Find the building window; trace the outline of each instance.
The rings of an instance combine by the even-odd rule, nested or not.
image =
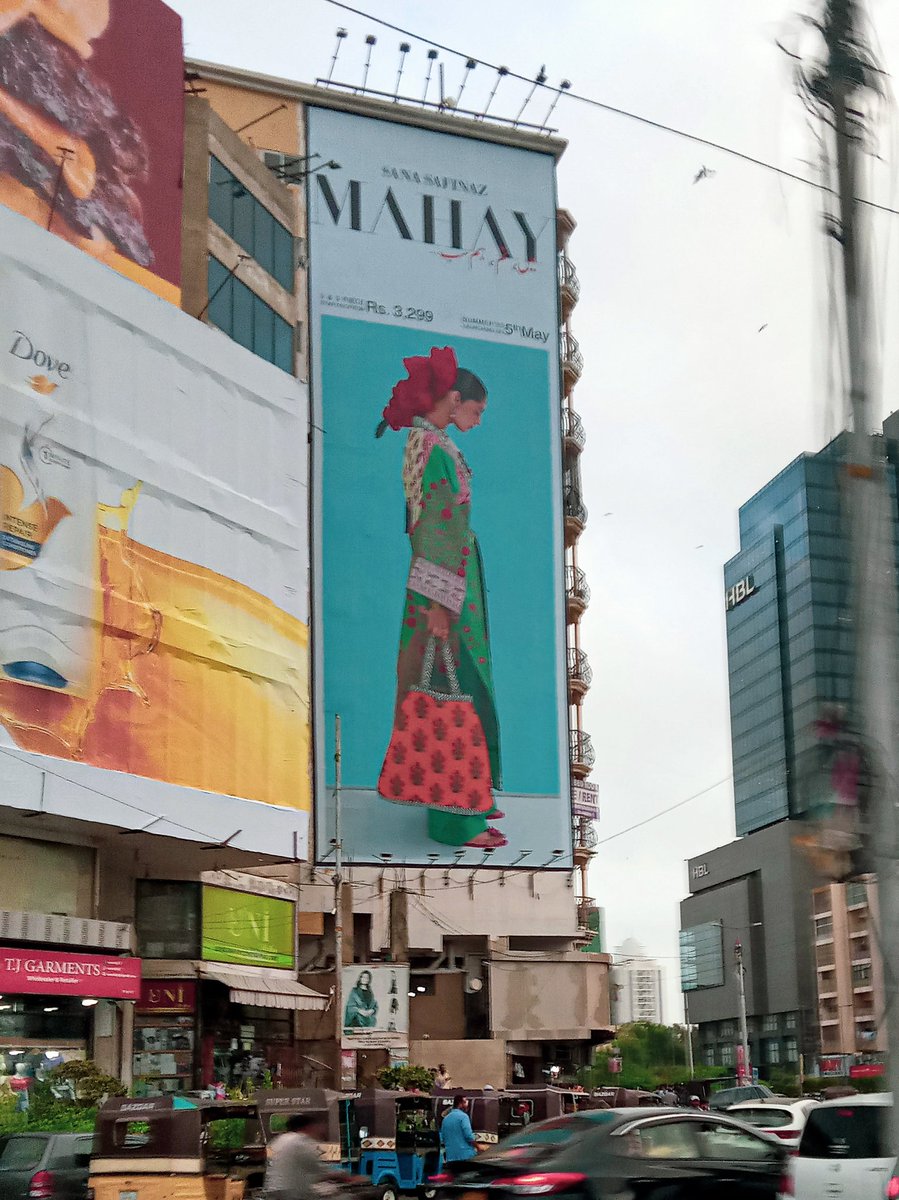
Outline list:
[[[706,1066],[715,1066],[715,1050],[713,1046],[704,1047],[703,1054],[703,1059]]]
[[[200,955],[200,885],[194,882],[138,880],[136,890],[135,922],[138,953],[141,957],[159,959],[198,959]]]
[[[780,1045],[778,1039],[766,1039],[763,1044],[764,1048],[764,1059],[767,1064],[778,1064],[780,1061]]]
[[[797,1038],[793,1036],[784,1037],[784,1061],[788,1063],[796,1063],[799,1059]]]
[[[871,967],[869,963],[853,963],[851,969],[852,981],[853,985],[863,985],[869,983],[871,978]]]
[[[210,298],[208,315],[211,322],[239,344],[289,373],[294,371],[293,330],[288,323],[248,287],[233,275],[214,257],[210,255],[208,263],[208,294]]]
[[[775,1014],[769,1014],[764,1017],[762,1025],[763,1032],[776,1032],[779,1027],[778,1016]]]
[[[721,1022],[719,1026],[719,1037],[724,1038],[734,1037],[734,1026],[733,1022]]]
[[[864,882],[849,882],[846,886],[845,898],[847,907],[867,903],[867,886]]]
[[[785,1029],[797,1029],[797,1014],[794,1012],[784,1014],[784,1025]]]
[[[279,222],[217,158],[210,156],[208,213],[211,219],[249,254],[289,292],[293,292],[295,285],[294,243],[292,232]]]
[[[817,939],[832,938],[833,932],[832,917],[823,917],[815,919],[815,935]]]
[[[726,1044],[721,1047],[721,1066],[732,1066],[734,1062],[734,1047],[730,1044]]]

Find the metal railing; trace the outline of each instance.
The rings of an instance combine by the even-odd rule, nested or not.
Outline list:
[[[586,435],[582,420],[577,412],[565,406],[562,410],[562,427],[563,437],[574,444],[579,451],[585,446]]]
[[[589,734],[578,730],[570,730],[570,747],[571,761],[573,766],[589,769],[595,765],[595,751]]]
[[[592,682],[593,674],[589,661],[585,652],[574,647],[568,647],[568,670],[569,680],[588,688]]]
[[[579,377],[583,371],[584,363],[578,340],[566,330],[560,334],[560,353],[563,369],[568,370]]]
[[[591,594],[585,573],[581,568],[568,564],[566,568],[566,593],[569,603],[585,608],[589,603]]]
[[[573,301],[576,303],[580,295],[580,282],[573,264],[564,251],[559,254],[558,267],[559,287],[567,289]]]
[[[582,525],[586,524],[588,514],[586,506],[583,502],[579,488],[574,485],[570,485],[564,489],[564,517],[577,521]]]

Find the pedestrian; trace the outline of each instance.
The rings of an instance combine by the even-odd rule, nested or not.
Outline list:
[[[438,1066],[434,1081],[436,1087],[443,1089],[452,1087],[452,1081],[445,1064],[441,1063]]]
[[[477,1154],[476,1143],[468,1113],[469,1101],[466,1096],[458,1095],[454,1098],[452,1110],[444,1117],[440,1131],[440,1139],[444,1149],[445,1162],[464,1161],[473,1158]]]
[[[319,1141],[326,1137],[326,1117],[323,1112],[307,1112],[289,1115],[286,1122],[285,1131],[276,1137],[271,1146],[265,1178],[265,1200],[315,1200],[317,1186],[329,1174],[320,1156]]]

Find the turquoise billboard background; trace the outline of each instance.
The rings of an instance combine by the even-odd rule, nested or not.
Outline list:
[[[491,858],[494,866],[517,858],[521,849],[535,847],[530,866],[550,856],[542,848],[570,849],[567,774],[560,771],[560,726],[567,718],[560,636],[563,602],[558,427],[549,372],[556,369],[556,356],[547,350],[442,334],[430,326],[418,329],[323,315],[320,342],[322,462],[319,480],[322,612],[317,660],[323,673],[324,745],[320,745],[329,799],[334,785],[334,713],[342,715],[343,852],[350,861],[376,861],[383,851],[408,862],[426,862],[429,852],[448,850],[427,839],[424,813],[380,798],[375,789],[392,728],[400,631],[410,559],[401,471],[407,430],[373,436],[393,385],[404,376],[403,358],[428,354],[432,346],[452,345],[459,363],[481,377],[489,392],[482,425],[466,434],[448,429],[472,470],[472,520],[483,558],[503,767],[503,790],[497,801],[506,814],[501,827],[510,844]],[[333,836],[333,804],[318,805],[318,857]]]

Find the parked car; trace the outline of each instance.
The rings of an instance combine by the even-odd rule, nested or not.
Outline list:
[[[0,1137],[0,1200],[86,1200],[90,1158],[94,1135],[87,1133],[28,1132],[11,1134]]]
[[[890,1154],[889,1116],[890,1096],[884,1093],[848,1097],[820,1102],[809,1113],[797,1152],[789,1160],[782,1196],[803,1200],[841,1200],[882,1200],[896,1160],[895,1151]]]
[[[752,1084],[723,1089],[713,1093],[710,1098],[709,1105],[712,1110],[723,1111],[738,1103],[746,1101],[775,1098],[775,1094],[764,1084]]]
[[[794,1149],[798,1146],[809,1112],[819,1103],[812,1099],[777,1099],[744,1101],[727,1109],[729,1114],[751,1125],[761,1131],[774,1135],[785,1143],[788,1149]]]
[[[599,1200],[604,1197],[640,1196],[640,1200],[694,1200],[724,1196],[729,1200],[775,1200],[788,1153],[776,1139],[755,1131],[727,1116],[683,1109],[631,1108],[585,1111],[534,1124],[504,1140],[495,1152],[464,1162],[450,1163],[432,1182],[444,1200],[491,1196],[491,1200],[509,1200],[513,1197],[562,1195],[568,1200]]]

